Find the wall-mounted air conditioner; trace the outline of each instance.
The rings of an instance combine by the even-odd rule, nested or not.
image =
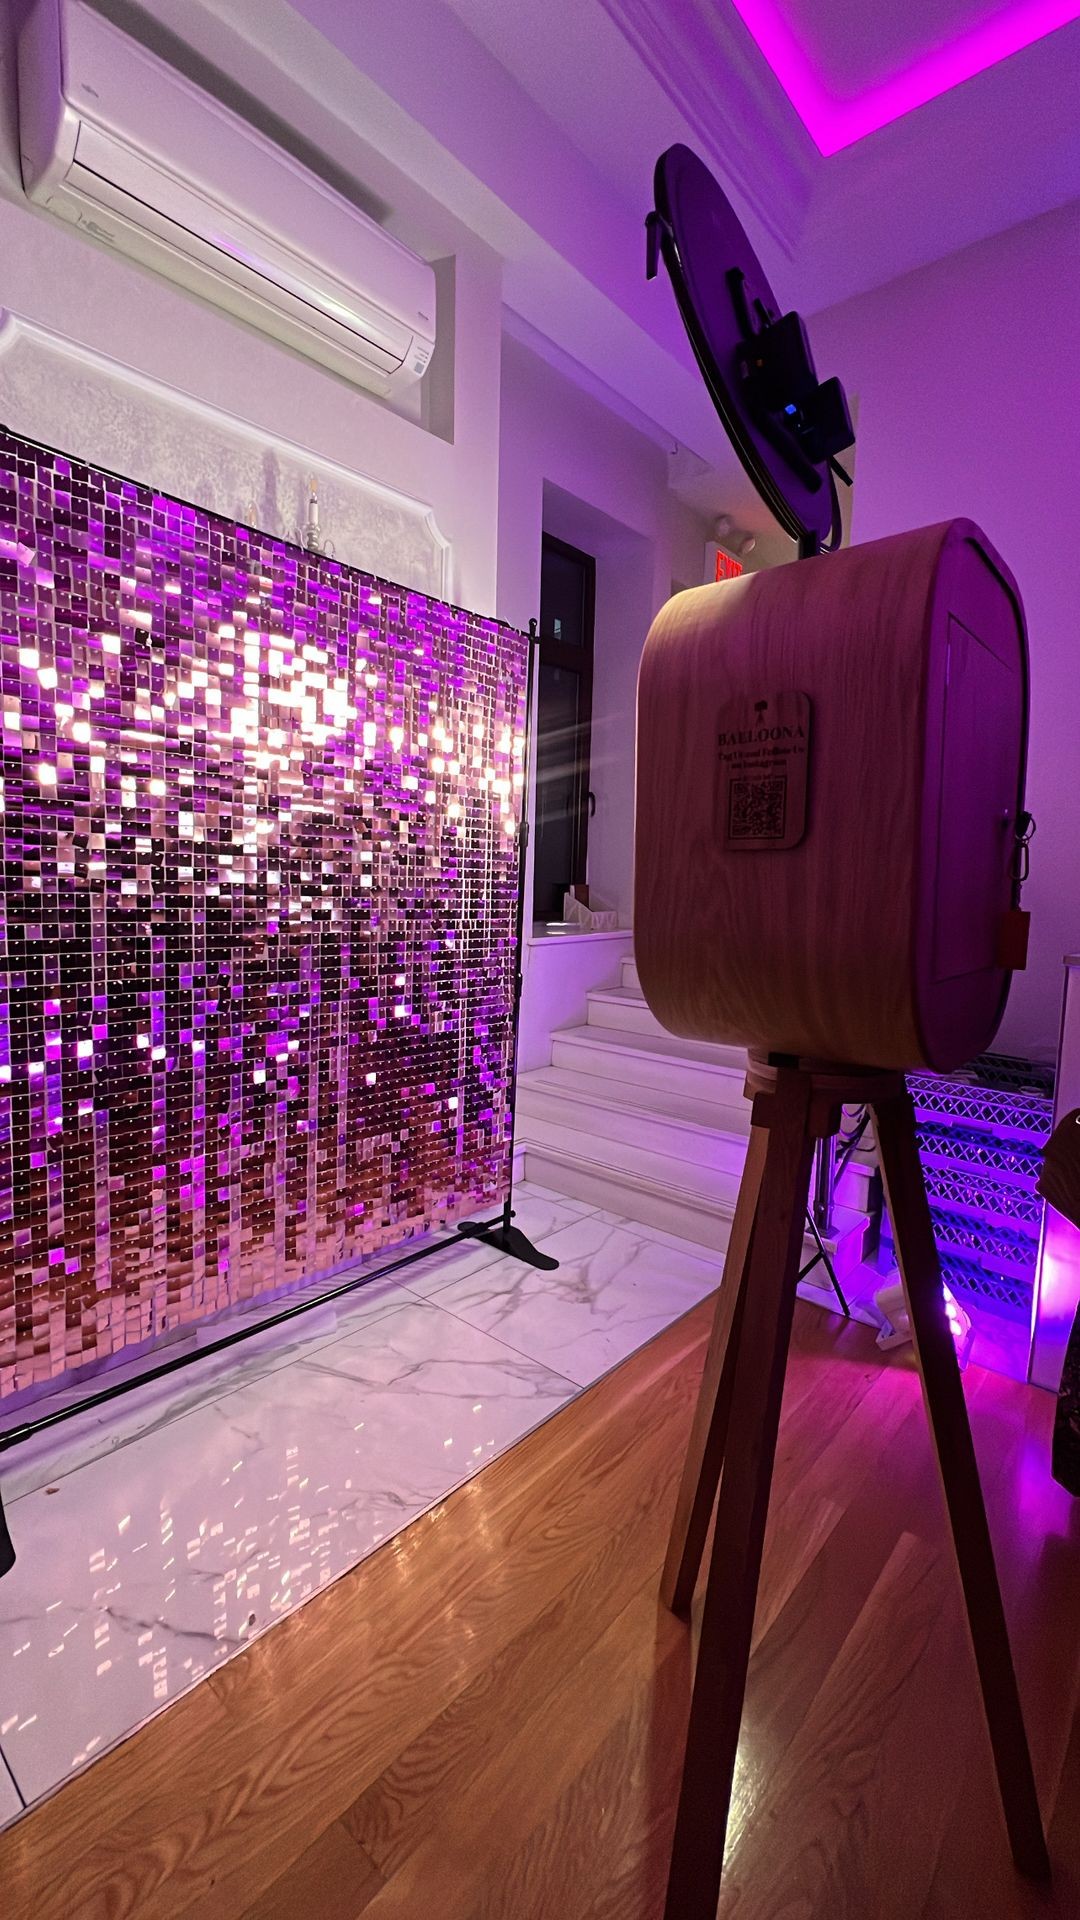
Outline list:
[[[20,140],[24,186],[30,198],[104,243],[143,262],[367,389],[395,396],[418,380],[428,365],[435,341],[435,282],[432,268],[236,115],[78,0],[36,0],[19,42]]]

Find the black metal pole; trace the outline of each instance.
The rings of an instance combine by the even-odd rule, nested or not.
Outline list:
[[[525,925],[527,884],[528,850],[530,842],[529,791],[532,751],[532,710],[535,680],[535,663],[539,644],[536,619],[529,621],[529,647],[526,679],[522,803],[517,835],[519,863],[515,929],[515,966],[509,1098],[510,1104],[510,1127],[509,1150],[510,1185],[504,1209],[504,1224],[509,1227],[512,1217],[512,1196],[514,1177],[514,1151],[516,1132],[517,1085],[520,1043],[520,1015],[523,990]]]
[[[536,618],[529,621],[529,646],[526,683],[526,703],[521,814],[517,834],[519,865],[515,928],[515,961],[509,1090],[509,1185],[500,1223],[461,1223],[458,1230],[464,1235],[474,1237],[540,1270],[555,1270],[560,1262],[538,1250],[524,1233],[513,1225],[513,1195],[518,1065],[520,1041],[520,1014],[523,986],[527,861],[529,841],[529,785],[532,757],[532,711],[536,659],[539,647]]]

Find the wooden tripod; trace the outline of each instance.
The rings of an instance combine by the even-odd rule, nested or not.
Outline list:
[[[877,1142],[928,1417],[954,1541],[1008,1835],[1018,1870],[1036,1879],[1049,1876],[1049,1861],[954,1342],[945,1311],[941,1277],[918,1153],[913,1108],[901,1074],[751,1055],[746,1089],[753,1102],[749,1148],[662,1581],[662,1599],[678,1615],[688,1617],[714,1504],[717,1510],[664,1920],[715,1920],[796,1288],[814,1142],[838,1131],[843,1102],[868,1103],[873,1111]],[[725,1461],[728,1432],[737,1441]]]

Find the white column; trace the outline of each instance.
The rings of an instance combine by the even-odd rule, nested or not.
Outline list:
[[[1057,1391],[1066,1347],[1080,1297],[1080,1232],[1050,1205],[1046,1205],[1035,1292],[1030,1378],[1034,1383]],[[1054,1124],[1071,1111],[1080,1108],[1080,953],[1064,959],[1064,988],[1054,1105]]]

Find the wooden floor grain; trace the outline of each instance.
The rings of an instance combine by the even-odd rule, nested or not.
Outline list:
[[[660,1920],[692,1669],[692,1635],[657,1603],[659,1576],[708,1328],[709,1305],[696,1310],[436,1509],[0,1838],[0,1897],[7,1920],[358,1920]],[[1048,1479],[1050,1397],[973,1370],[967,1387],[1056,1871],[1049,1894],[1015,1878],[1001,1827],[953,1563],[916,1378],[901,1355],[883,1361],[865,1329],[798,1307],[730,1829],[720,1920],[1030,1920],[1080,1915],[1080,1508]]]

